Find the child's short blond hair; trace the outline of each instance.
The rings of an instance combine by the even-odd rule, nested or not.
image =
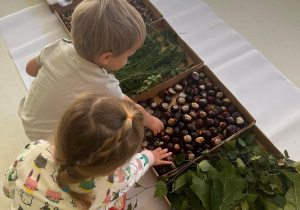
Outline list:
[[[79,54],[91,60],[104,53],[109,52],[116,56],[120,55],[132,48],[136,44],[144,41],[146,33],[145,25],[141,16],[129,3],[124,0],[83,0],[76,8],[72,16],[72,29],[71,34],[75,49],[76,49]]]

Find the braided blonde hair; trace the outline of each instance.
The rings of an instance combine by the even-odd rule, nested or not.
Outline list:
[[[57,127],[54,136],[54,147],[55,145],[54,159],[59,169],[56,179],[59,186],[63,188],[73,183],[79,183],[90,178],[107,175],[122,165],[137,152],[144,135],[143,120],[143,116],[135,106],[134,103],[111,97],[102,97],[96,93],[84,93],[77,97],[70,106],[66,110]],[[89,209],[94,199],[93,194],[80,194],[70,190],[68,192],[77,205],[83,209]]]
[[[111,52],[114,56],[118,56],[129,50],[137,44],[143,42],[146,36],[146,28],[143,20],[140,14],[125,0],[83,0],[76,8],[72,16],[72,29],[71,34],[75,49],[82,56],[92,61],[96,56],[100,56],[104,53]]]

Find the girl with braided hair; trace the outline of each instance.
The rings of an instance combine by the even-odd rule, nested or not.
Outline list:
[[[141,177],[152,165],[171,164],[171,162],[163,160],[172,154],[160,148],[153,151],[145,151],[137,153],[144,136],[143,116],[133,103],[121,99],[110,97],[102,97],[96,93],[83,93],[76,98],[66,110],[59,122],[50,142],[39,140],[26,146],[7,172],[4,184],[4,192],[7,197],[14,199],[11,209],[68,209],[93,209],[102,210],[114,209],[118,200],[122,201],[125,209],[125,194]],[[43,159],[43,167],[36,167],[36,158]],[[13,173],[14,179],[10,178]]]

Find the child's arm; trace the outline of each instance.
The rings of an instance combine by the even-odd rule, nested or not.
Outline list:
[[[36,61],[34,57],[33,59],[32,59],[27,63],[26,70],[27,74],[28,74],[33,77],[36,77],[40,68],[40,67]]]
[[[147,112],[146,112],[144,108],[138,104],[136,104],[136,107],[140,110],[143,115],[144,119],[144,126],[148,127],[153,133],[155,136],[159,133],[164,129],[163,123],[157,118],[151,115]],[[124,94],[124,100],[126,100],[132,102],[133,102],[129,97]]]

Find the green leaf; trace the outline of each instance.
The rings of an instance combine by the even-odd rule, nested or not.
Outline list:
[[[296,170],[298,171],[299,174],[300,172],[300,162],[297,162],[295,168],[296,166]]]
[[[295,210],[295,209],[291,204],[287,202],[284,207],[284,210]]]
[[[294,167],[295,167],[295,161],[289,159],[288,158],[286,162],[287,166]]]
[[[295,183],[295,187],[290,187],[287,192],[285,196],[286,200],[297,210],[299,210],[300,208],[300,182],[296,182],[298,183]]]
[[[245,154],[249,153],[250,151],[251,150],[247,147],[244,148],[240,150],[240,154],[244,155]]]
[[[187,173],[183,173],[185,174],[180,175],[176,180],[174,183],[173,187],[172,192],[178,193],[178,194],[182,193],[183,186],[188,183],[187,180]]]
[[[277,194],[274,199],[277,204],[282,208],[284,208],[286,201],[285,197],[281,196],[282,195]]]
[[[236,159],[237,157],[237,153],[234,151],[229,151],[227,154],[228,157],[232,160]]]
[[[193,183],[190,187],[193,191],[198,197],[201,201],[205,209],[210,209],[210,197],[211,183],[209,181],[205,181],[199,178],[195,178],[194,180],[193,178]]]
[[[181,153],[175,156],[175,161],[176,165],[179,165],[183,163],[185,159],[185,154],[183,153]]]
[[[254,156],[249,159],[253,161],[256,160],[257,160],[261,158],[260,154],[259,156]]]
[[[245,202],[243,202],[242,206],[242,210],[249,210],[249,206],[246,200]]]
[[[132,210],[132,204],[130,202],[128,206],[127,205],[127,210]]]
[[[165,181],[170,178],[169,177],[168,175],[164,175],[160,180],[161,181]]]
[[[200,169],[204,172],[208,171],[208,170],[211,166],[207,160],[202,160],[204,161],[201,161],[198,165]]]
[[[284,150],[284,154],[287,159],[290,158],[288,154],[287,150]]]
[[[238,141],[241,146],[244,147],[246,146],[246,143],[240,138],[238,138]]]
[[[266,166],[270,163],[269,162],[267,158],[263,156],[261,158],[260,157],[258,161],[260,165],[265,167]]]
[[[170,196],[168,198],[171,204],[171,209],[177,210],[181,209],[181,206],[184,200],[187,200],[187,197],[184,195],[174,194],[170,194]]]
[[[227,151],[231,151],[235,150],[236,146],[236,140],[230,140],[232,141],[225,142],[223,145],[223,146]]]
[[[223,185],[220,179],[215,179],[217,180],[214,180],[212,185],[211,192],[211,201],[210,199],[211,205],[211,209],[214,210],[219,210],[223,200]],[[205,208],[208,209],[210,208]]]
[[[277,158],[273,155],[269,155],[268,157],[270,164],[275,164],[273,165],[277,164]]]
[[[188,197],[190,205],[193,210],[204,210],[203,206],[202,206],[200,201],[196,194],[192,191],[190,187],[185,187],[184,190],[185,195]]]
[[[187,200],[184,200],[181,206],[180,210],[187,210],[187,209],[189,206],[189,204]]]
[[[280,208],[274,200],[270,198],[265,198],[265,202],[266,210],[278,210],[283,208]]]
[[[252,134],[248,131],[244,133],[241,135],[241,137],[247,145],[250,145],[253,141],[255,137],[255,134]]]
[[[155,192],[154,197],[159,197],[166,196],[168,192],[168,190],[166,184],[162,181],[158,181],[158,183],[157,183]]]

